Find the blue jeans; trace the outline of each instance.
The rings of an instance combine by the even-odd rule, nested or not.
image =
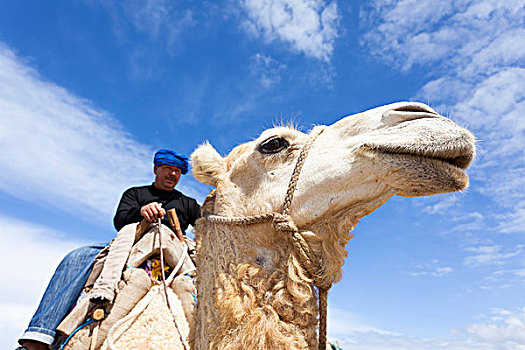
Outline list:
[[[50,281],[39,305],[24,334],[20,337],[19,342],[26,340],[35,340],[50,345],[53,343],[56,334],[55,329],[75,304],[76,301],[84,286],[91,271],[94,259],[103,248],[110,243],[103,243],[88,246],[84,246],[69,253],[62,261],[59,265]]]

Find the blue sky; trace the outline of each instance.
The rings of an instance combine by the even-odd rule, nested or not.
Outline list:
[[[151,159],[154,150],[166,147],[188,154],[199,144],[208,139],[223,155],[236,145],[257,137],[260,132],[276,123],[291,121],[308,131],[314,124],[329,124],[347,115],[395,101],[414,100],[424,102],[472,131],[478,139],[478,156],[469,171],[471,187],[462,193],[412,199],[395,197],[356,226],[341,282],[332,289],[329,300],[329,336],[354,349],[525,349],[525,54],[525,5],[519,0],[433,1],[429,0],[337,1],[311,0],[169,1],[165,0],[33,1],[20,0],[0,3],[0,231],[6,265],[0,276],[0,344],[13,344],[28,321],[56,264],[68,250],[87,242],[109,241],[115,234],[111,219],[123,189],[153,181]],[[210,189],[187,174],[177,188],[201,201]]]

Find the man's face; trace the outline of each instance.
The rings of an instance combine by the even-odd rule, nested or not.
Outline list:
[[[155,187],[162,190],[169,191],[173,190],[180,178],[181,174],[181,169],[177,167],[163,164],[164,165],[159,165],[154,167],[154,172],[156,176],[155,181]]]

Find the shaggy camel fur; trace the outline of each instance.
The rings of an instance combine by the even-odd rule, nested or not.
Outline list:
[[[458,191],[468,187],[468,178],[464,171],[475,155],[474,138],[469,132],[443,117],[424,104],[408,102],[388,105],[344,118],[327,127],[313,144],[300,175],[290,214],[321,267],[321,278],[329,284],[340,280],[346,252],[345,246],[358,219],[372,212],[394,195],[411,197]],[[196,224],[197,252],[197,279],[198,301],[196,311],[196,326],[193,332],[193,349],[314,349],[317,345],[317,293],[311,278],[301,265],[288,237],[273,228],[271,222],[245,226],[235,226],[210,222],[203,218]],[[192,154],[193,173],[198,180],[216,187],[215,196],[206,201],[203,211],[227,217],[240,217],[281,211],[285,194],[297,157],[309,136],[292,128],[278,127],[263,132],[257,139],[234,148],[228,156],[222,157],[206,142]]]

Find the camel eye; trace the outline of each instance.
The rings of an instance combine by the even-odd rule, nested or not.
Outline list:
[[[283,138],[273,138],[263,142],[258,148],[258,151],[264,154],[272,154],[280,152],[280,151],[289,147],[289,144],[287,140]]]

